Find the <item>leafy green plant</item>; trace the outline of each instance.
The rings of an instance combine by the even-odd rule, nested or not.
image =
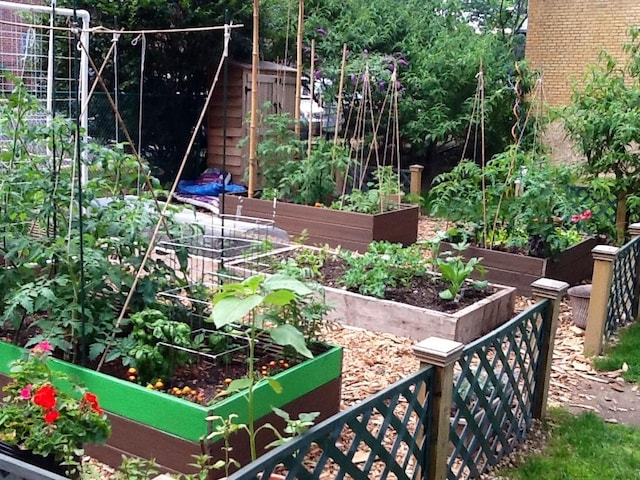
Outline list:
[[[436,264],[441,274],[441,279],[450,285],[447,289],[439,293],[440,297],[446,300],[457,302],[462,298],[464,285],[474,271],[477,271],[483,274],[487,272],[481,264],[481,258],[470,258],[466,263],[462,254],[454,255],[449,252],[444,252],[436,259]],[[488,281],[475,281],[472,285],[476,288],[484,288],[488,285]],[[453,247],[456,251],[461,252],[465,250],[468,246],[467,244],[454,244]]]
[[[386,288],[406,284],[412,277],[424,275],[426,271],[426,266],[423,257],[423,253],[420,246],[416,245],[405,247],[399,244],[382,241],[371,243],[367,251],[362,255],[348,251],[342,251],[341,256],[346,262],[348,266],[340,281],[342,285],[348,289],[352,289],[364,295],[368,295],[384,299]]]
[[[299,414],[297,419],[291,418],[287,411],[274,407],[272,409],[276,415],[282,418],[285,422],[285,426],[283,430],[285,436],[277,432],[277,439],[267,445],[267,448],[277,447],[285,443],[293,438],[302,434],[315,424],[315,420],[320,414],[320,412],[304,412]]]
[[[1,319],[14,329],[16,340],[28,328],[32,344],[47,339],[70,360],[79,362],[86,352],[91,360],[109,350],[108,361],[127,354],[128,349],[118,348],[123,328],[116,321],[149,245],[149,232],[161,218],[153,207],[151,192],[143,192],[139,198],[125,197],[137,180],[137,169],[125,146],[106,147],[93,145],[81,145],[92,153],[87,160],[92,176],[83,191],[83,212],[81,225],[73,169],[62,167],[73,155],[75,148],[75,125],[63,116],[56,116],[49,125],[35,125],[28,119],[41,114],[34,99],[18,81],[14,90],[0,105],[0,128],[9,141],[0,153],[0,160],[6,167],[0,187],[0,220],[3,226],[3,237],[0,248],[7,269],[0,279]],[[175,269],[160,254],[148,260],[129,305],[132,311],[140,311],[156,302],[157,292],[182,283]],[[177,237],[180,233],[169,212],[165,219],[166,228]],[[110,195],[108,201],[97,201],[104,194]],[[184,252],[176,252],[178,259],[184,259]]]
[[[331,208],[347,211],[372,214],[397,209],[397,201],[394,201],[394,197],[402,194],[398,174],[394,171],[392,166],[380,166],[373,173],[374,181],[368,182],[368,186],[366,190],[354,189],[351,193],[343,195],[331,205]]]
[[[322,138],[317,139],[308,156],[306,152],[306,144],[298,139],[290,126],[294,123],[288,114],[268,114],[263,119],[265,132],[257,146],[256,156],[260,170],[259,183],[263,189],[262,198],[269,199],[275,198],[297,204],[310,205],[327,203],[335,197],[336,184],[335,179],[336,172],[345,171],[349,160],[349,155],[346,149]]]
[[[274,326],[264,321],[263,312],[274,309],[279,310],[293,302],[296,298],[310,295],[312,291],[299,281],[285,276],[276,274],[267,278],[263,275],[254,275],[241,282],[222,285],[214,298],[214,305],[210,320],[219,328],[236,323],[243,323],[248,327],[244,331],[248,341],[249,349],[247,364],[248,370],[246,378],[232,380],[227,389],[227,394],[245,390],[248,404],[248,417],[246,428],[248,433],[252,460],[257,459],[256,436],[261,429],[268,428],[274,430],[270,423],[256,429],[254,415],[256,386],[266,381],[277,392],[281,391],[281,385],[271,377],[258,378],[256,368],[256,344],[259,333],[267,329],[273,342],[283,346],[288,345],[295,349],[299,354],[309,358],[313,356],[306,344],[304,335],[296,328],[289,324],[279,324]]]
[[[546,158],[530,152],[524,152],[515,147],[492,158],[484,167],[465,160],[461,162],[450,172],[437,176],[430,192],[431,215],[449,220],[459,225],[459,232],[467,231],[467,239],[485,248],[494,248],[501,245],[522,246],[526,238],[525,253],[533,256],[544,257],[557,255],[563,246],[557,241],[558,233],[556,226],[566,230],[573,228],[572,218],[576,213],[588,210],[590,206],[583,203],[585,199],[571,194],[570,187],[577,182],[575,167],[554,165]]]
[[[131,316],[132,331],[131,336],[136,342],[129,354],[138,372],[138,380],[143,383],[154,383],[158,379],[162,379],[172,375],[177,366],[186,364],[190,358],[185,351],[173,348],[169,345],[187,348],[192,346],[191,330],[190,326],[182,322],[169,320],[163,312],[155,309],[148,308]]]

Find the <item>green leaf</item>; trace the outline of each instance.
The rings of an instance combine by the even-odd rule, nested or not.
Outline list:
[[[266,279],[263,285],[266,291],[282,290],[282,289],[291,291],[300,296],[305,296],[311,294],[312,290],[308,288],[305,284],[300,281],[283,274],[275,274]]]
[[[92,360],[96,359],[100,354],[102,354],[105,348],[105,344],[103,343],[94,343],[90,346],[89,351],[89,359]]]
[[[293,326],[288,324],[280,325],[274,328],[270,331],[270,335],[274,342],[282,346],[287,345],[291,346],[300,354],[308,358],[313,358],[311,351],[307,348],[304,336],[300,331]]]
[[[442,299],[447,300],[453,300],[454,296],[452,292],[448,289],[447,290],[440,292],[439,295]]]
[[[278,290],[268,293],[264,298],[264,303],[268,305],[273,305],[282,306],[290,304],[296,297],[295,292],[288,290]]]
[[[263,296],[256,294],[252,294],[244,298],[230,297],[225,297],[215,304],[210,318],[215,324],[218,329],[228,324],[240,321],[254,309],[260,305],[263,301]]]
[[[282,385],[276,380],[268,376],[267,380],[270,386],[275,393],[280,394],[282,393],[283,389]]]
[[[247,389],[251,386],[252,382],[250,378],[241,378],[232,381],[229,385],[226,392],[230,394]]]

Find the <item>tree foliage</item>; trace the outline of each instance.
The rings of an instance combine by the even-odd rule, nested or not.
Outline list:
[[[615,58],[606,52],[600,54],[599,63],[593,66],[585,76],[581,85],[575,84],[570,104],[564,111],[565,126],[579,149],[586,157],[585,171],[601,187],[608,188],[617,195],[616,234],[619,244],[623,241],[626,229],[627,205],[639,205],[637,194],[640,188],[640,151],[638,147],[640,143],[640,30],[636,28],[629,31],[630,39],[623,49],[628,56],[627,62],[621,65]]]
[[[390,70],[397,67],[401,91],[399,122],[404,144],[409,145],[413,154],[422,158],[439,145],[464,138],[473,116],[473,106],[478,83],[478,74],[482,65],[486,99],[487,143],[493,151],[500,151],[509,140],[509,130],[514,120],[512,116],[514,61],[511,36],[491,33],[496,25],[504,25],[502,32],[507,32],[507,24],[521,18],[523,2],[518,1],[520,16],[513,13],[513,2],[489,2],[422,0],[368,2],[363,0],[311,0],[306,2],[305,43],[307,48],[313,38],[316,42],[316,69],[321,70],[323,76],[338,80],[342,48],[345,43],[350,51],[347,62],[347,78],[353,79],[364,61],[369,62],[369,67],[383,96]],[[287,11],[293,18],[294,27],[297,1],[282,0],[280,11]],[[290,40],[273,40],[272,45],[290,43],[295,40],[292,29],[283,28],[281,32]],[[470,23],[475,18],[480,30]]]

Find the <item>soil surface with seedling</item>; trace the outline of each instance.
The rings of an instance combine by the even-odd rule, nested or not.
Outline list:
[[[448,301],[440,297],[440,293],[448,288],[447,284],[432,275],[414,276],[407,284],[401,284],[394,286],[390,286],[385,289],[384,299],[419,307],[430,309],[442,312],[453,313],[495,293],[495,288],[489,286],[485,288],[477,288],[471,285],[464,288],[460,297],[457,301]],[[338,255],[328,255],[319,268],[316,277],[321,285],[339,289],[344,288],[340,281],[349,267],[346,261]],[[296,250],[279,253],[274,256],[274,265],[289,258],[295,258]],[[355,293],[359,292],[355,289],[347,289]]]

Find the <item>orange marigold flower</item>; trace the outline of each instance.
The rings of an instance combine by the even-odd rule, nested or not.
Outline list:
[[[46,413],[44,419],[46,423],[50,424],[54,422],[58,419],[60,415],[59,411],[55,410],[50,410],[50,411]]]
[[[44,385],[37,390],[33,396],[33,403],[47,410],[51,409],[55,406],[56,402],[56,391],[54,387],[50,385]]]

